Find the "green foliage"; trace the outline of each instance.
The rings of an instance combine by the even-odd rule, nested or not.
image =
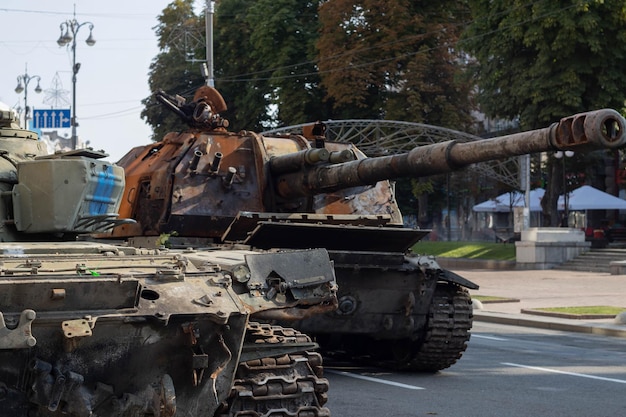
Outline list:
[[[411,190],[411,185],[409,179],[400,179],[395,182],[395,194],[397,203],[402,214],[404,215],[417,214],[417,205],[416,200]]]
[[[317,38],[317,4],[301,0],[258,1],[248,0],[222,0],[216,8],[214,37],[216,86],[225,98],[228,110],[221,115],[230,121],[232,130],[245,129],[259,131],[269,126],[300,124],[309,121],[328,119],[329,115],[327,105],[322,101],[323,94],[319,87],[319,77],[316,70],[314,45]]]
[[[229,0],[220,2],[216,9],[214,31],[216,88],[220,91],[229,109],[221,115],[230,121],[230,127],[233,131],[246,130],[260,131],[270,120],[269,109],[271,88],[263,71],[264,63],[253,56],[250,40],[253,31],[248,16],[248,11],[254,4],[255,0]]]
[[[626,98],[626,81],[622,69],[626,63],[626,4],[625,0],[540,1],[530,4],[520,0],[469,0],[474,19],[465,32],[461,45],[477,59],[475,73],[480,92],[479,98],[482,110],[492,117],[514,118],[520,116],[524,129],[542,127],[564,116],[591,109],[607,107],[622,109]]]
[[[425,179],[422,181],[415,179],[411,179],[411,191],[414,196],[418,196],[422,194],[428,194],[434,192],[434,188],[432,179]]]
[[[556,307],[534,308],[533,310],[578,315],[605,315],[614,316],[624,312],[626,308],[613,306],[575,306],[571,307]]]
[[[262,130],[268,126],[289,125],[333,118],[385,118],[423,122],[461,129],[469,126],[469,86],[458,78],[464,70],[453,46],[459,34],[458,19],[464,19],[468,9],[465,2],[435,2],[396,0],[388,2],[365,1],[357,3],[340,0],[313,2],[306,0],[222,0],[217,3],[214,26],[214,52],[215,84],[225,99],[228,109],[221,115],[230,121],[231,130]],[[187,45],[188,35],[199,40],[204,40],[204,16],[195,16],[192,0],[175,0],[164,9],[156,29],[161,51],[150,67],[150,85],[153,92],[160,89],[187,97],[203,83],[198,63],[187,62],[188,53],[201,60],[205,54],[204,45]],[[167,132],[184,128],[174,116],[147,97],[142,115],[154,130],[154,138],[158,140]],[[326,84],[341,92],[326,93]],[[334,9],[346,11],[339,15],[332,14]]]
[[[472,295],[472,299],[475,300],[481,301],[483,303],[497,303],[514,302],[518,302],[521,300],[507,297],[496,296],[474,295]]]
[[[150,66],[149,84],[151,92],[163,90],[170,94],[176,94],[192,96],[195,89],[204,83],[196,64],[192,64],[186,61],[186,51],[180,47],[186,33],[192,32],[197,33],[203,23],[192,13],[193,0],[175,0],[165,8],[159,18],[159,23],[155,28],[158,38],[161,51],[154,59]],[[187,127],[177,116],[166,110],[151,96],[142,101],[145,107],[141,115],[153,129],[153,140],[161,140],[166,133],[183,129]]]
[[[336,0],[323,3],[320,8],[321,34],[318,42],[320,74],[329,99],[333,101],[336,117],[382,118],[426,123],[465,130],[469,125],[471,105],[469,85],[460,81],[463,70],[462,62],[453,47],[458,37],[461,19],[467,18],[465,2],[444,1],[440,2],[397,0],[383,2],[371,0],[358,1]]]
[[[272,122],[281,125],[290,125],[325,119],[329,116],[323,103],[323,94],[319,87],[319,76],[317,72],[315,43],[318,37],[318,26],[317,3],[306,0],[258,0],[249,8],[247,21],[252,29],[250,35],[251,57],[260,63],[271,89],[271,102],[277,109],[277,119]]]
[[[515,245],[509,244],[478,242],[437,241],[428,241],[424,240],[417,243],[413,246],[412,251],[419,254],[437,256],[435,257],[458,258],[481,259],[511,261],[516,259],[515,250]]]
[[[475,82],[479,88],[479,101],[482,111],[492,118],[519,119],[524,130],[544,127],[565,116],[600,108],[623,109],[626,98],[626,78],[622,75],[626,60],[626,0],[583,0],[574,2],[567,0],[527,2],[520,0],[468,0],[474,17],[464,34],[460,45],[476,59],[474,68]],[[547,169],[549,180],[542,204],[546,226],[558,225],[557,202],[561,189],[558,165],[550,160]]]

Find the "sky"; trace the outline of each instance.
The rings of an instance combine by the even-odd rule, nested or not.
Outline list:
[[[11,107],[24,107],[24,92],[16,94],[17,77],[26,74],[32,78],[28,85],[28,106],[35,109],[50,109],[56,100],[59,108],[70,108],[72,100],[72,60],[71,47],[59,47],[56,42],[61,35],[60,24],[74,18],[74,9],[78,23],[92,22],[95,46],[88,46],[85,42],[89,35],[89,24],[80,27],[77,35],[76,62],[81,64],[76,83],[77,132],[79,139],[96,150],[103,150],[110,155],[107,160],[116,162],[133,147],[151,143],[151,129],[140,116],[142,109],[141,100],[149,96],[148,77],[150,63],[159,52],[154,28],[158,22],[157,18],[171,0],[110,0],[104,1],[82,0],[0,0],[0,101]],[[61,136],[71,137],[71,129],[59,129]],[[39,76],[42,93],[35,93],[37,82],[35,76]],[[205,2],[198,0],[196,6],[201,8]]]

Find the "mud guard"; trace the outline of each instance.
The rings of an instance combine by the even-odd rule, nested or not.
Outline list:
[[[478,285],[451,271],[445,269],[441,267],[433,256],[425,255],[419,255],[415,256],[405,256],[405,260],[416,267],[421,268],[424,272],[429,271],[432,273],[434,272],[440,280],[456,284],[469,289],[475,290],[480,289]]]
[[[466,288],[470,289],[475,290],[479,289],[479,285],[476,284],[451,271],[442,268],[442,280],[452,283],[454,283]]]

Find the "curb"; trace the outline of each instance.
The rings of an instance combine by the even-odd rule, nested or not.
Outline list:
[[[442,268],[449,269],[479,269],[502,270],[514,270],[518,269],[517,261],[509,261],[487,260],[478,259],[456,258],[449,258],[435,257],[436,261]]]
[[[575,323],[571,320],[552,317],[548,320],[540,317],[525,317],[521,315],[514,315],[501,313],[487,312],[478,312],[475,310],[473,315],[475,321],[489,322],[491,323],[513,325],[565,331],[600,335],[616,337],[622,338],[626,338],[626,326],[608,323],[591,323],[587,322],[581,323]]]

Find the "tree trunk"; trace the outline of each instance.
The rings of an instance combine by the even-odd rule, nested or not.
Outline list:
[[[563,185],[562,182],[562,164],[550,155],[549,154],[547,168],[549,174],[547,180],[545,193],[541,202],[543,222],[543,227],[555,227],[560,226],[560,218],[557,205],[559,196],[562,192]]]

